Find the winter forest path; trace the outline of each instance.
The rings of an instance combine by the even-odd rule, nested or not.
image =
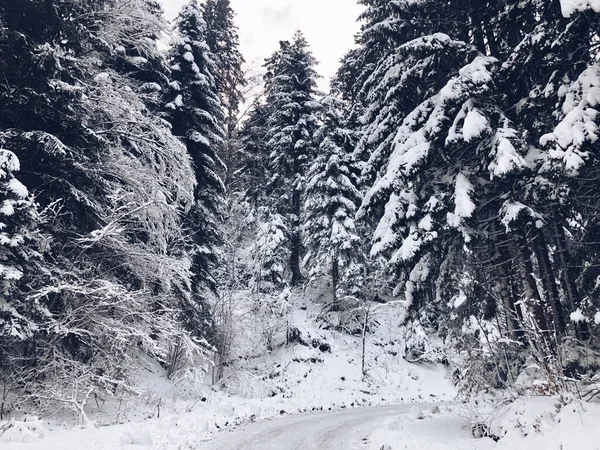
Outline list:
[[[356,450],[363,449],[367,450],[371,448],[370,435],[384,423],[409,413],[415,404],[392,406],[348,409],[332,412],[326,412],[285,417],[281,419],[245,425],[231,432],[220,432],[215,439],[200,446],[198,450],[345,450]],[[422,404],[418,406],[427,406]]]

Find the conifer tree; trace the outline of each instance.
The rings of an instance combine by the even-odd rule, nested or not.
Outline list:
[[[352,49],[342,58],[340,67],[337,72],[332,84],[333,89],[341,95],[354,106],[356,102],[363,102],[367,99],[361,99],[360,91],[379,61],[392,53],[395,47],[392,37],[394,33],[395,19],[392,14],[390,2],[383,0],[361,0],[357,2],[366,8],[358,19],[361,23],[361,31],[355,37],[356,48]]]
[[[269,115],[269,105],[258,102],[248,114],[248,119],[244,122],[240,131],[240,142],[242,146],[241,163],[241,175],[243,182],[244,197],[255,208],[259,207],[263,202],[267,202],[268,193],[265,184],[271,177],[269,162],[270,151],[267,142],[267,123]]]
[[[302,249],[301,227],[302,201],[307,172],[314,154],[314,134],[318,126],[317,112],[319,108],[316,98],[316,86],[317,74],[314,68],[316,61],[308,48],[308,44],[301,32],[297,32],[291,42],[281,41],[279,50],[266,61],[267,74],[265,78],[266,88],[266,102],[269,112],[267,120],[267,146],[270,153],[270,161],[269,165],[272,177],[269,181],[269,188],[274,201],[273,210],[287,218],[290,235],[290,267],[292,275],[291,282],[292,286],[297,285],[303,278],[300,265]]]
[[[226,118],[226,129],[228,137],[232,136],[237,127],[237,123],[240,105],[243,100],[242,89],[246,83],[242,69],[244,59],[239,50],[239,40],[238,31],[234,21],[235,15],[229,0],[207,0],[203,7],[203,17],[207,26],[206,42],[214,56],[215,67],[215,82]]]
[[[216,152],[223,141],[224,131],[221,125],[224,119],[224,115],[218,94],[215,76],[217,69],[214,56],[207,43],[207,31],[201,8],[196,0],[192,0],[183,7],[177,19],[177,36],[169,55],[172,72],[170,88],[167,94],[166,114],[175,135],[182,139],[192,159],[196,177],[195,202],[186,219],[186,227],[191,236],[192,246],[191,250],[193,281],[192,292],[196,303],[195,310],[190,312],[193,322],[201,323],[209,321],[208,306],[205,299],[205,289],[216,290],[216,284],[213,274],[214,269],[219,260],[221,237],[219,229],[219,215],[223,200],[224,186],[218,174],[223,164]]]
[[[252,252],[254,256],[253,282],[258,292],[273,292],[282,289],[287,283],[286,277],[287,273],[287,263],[289,259],[289,253],[287,240],[289,239],[289,232],[286,227],[284,218],[279,215],[275,214],[268,217],[261,218],[263,223],[260,226],[255,245]]]
[[[357,296],[363,287],[365,256],[363,252],[363,241],[354,222],[355,215],[362,198],[357,186],[360,172],[359,165],[353,160],[352,152],[357,141],[354,133],[345,126],[347,107],[332,95],[322,100],[325,121],[317,133],[316,140],[319,144],[317,155],[308,173],[306,190],[304,236],[307,253],[304,260],[311,276],[317,276],[328,272],[331,276],[334,307],[339,307],[338,302],[345,295]]]
[[[219,155],[224,163],[223,180],[226,186],[231,186],[239,182],[239,170],[241,166],[239,134],[239,120],[240,106],[243,101],[243,89],[246,83],[242,67],[244,63],[244,59],[239,50],[239,39],[237,27],[234,22],[235,14],[228,0],[207,0],[203,7],[203,17],[207,26],[206,42],[214,57],[215,69],[214,74],[216,86],[225,116],[225,135],[224,140],[219,150]]]
[[[131,10],[146,18],[141,0],[122,2],[56,2],[34,1],[18,5],[10,2],[0,3],[0,74],[8,83],[0,91],[0,147],[17,155],[20,165],[19,179],[34,194],[43,212],[38,228],[47,241],[39,260],[40,270],[23,272],[27,279],[12,296],[45,313],[36,315],[35,332],[4,356],[16,363],[1,369],[20,372],[19,389],[33,389],[32,384],[45,383],[59,393],[71,388],[74,377],[82,390],[106,383],[106,379],[123,380],[132,361],[129,351],[137,346],[160,360],[167,354],[166,342],[185,335],[172,311],[175,306],[184,302],[189,283],[189,263],[174,243],[181,241],[180,215],[193,203],[193,171],[186,151],[162,120],[151,113],[139,90],[139,81],[118,68],[114,58],[126,41],[134,48],[156,45],[142,37],[136,42],[132,27],[146,28],[137,21],[123,20],[122,10]],[[160,329],[161,341],[155,339]],[[195,342],[190,348],[200,349]]]
[[[43,250],[43,237],[38,230],[40,218],[35,202],[28,190],[14,175],[20,168],[20,164],[15,154],[7,150],[0,149],[0,278],[1,282],[0,297],[0,330],[2,355],[0,361],[4,367],[10,363],[4,360],[7,355],[13,354],[12,346],[21,344],[32,338],[43,317],[47,314],[43,304],[27,301],[25,283],[30,282],[40,268]]]
[[[574,182],[581,172],[591,168],[588,150],[596,143],[595,89],[599,82],[593,60],[596,52],[591,35],[599,16],[589,12],[561,11],[559,2],[526,2],[516,5],[456,1],[446,2],[389,2],[387,8],[374,2],[365,14],[381,23],[363,28],[360,39],[375,52],[377,44],[367,38],[380,35],[377,42],[389,44],[387,54],[370,68],[362,62],[354,65],[369,70],[356,86],[351,81],[361,76],[352,70],[353,58],[346,59],[336,89],[346,90],[346,97],[358,103],[364,126],[355,154],[367,161],[363,175],[371,186],[358,215],[374,221],[372,256],[385,257],[396,281],[416,313],[411,322],[448,332],[439,316],[469,320],[473,313],[485,321],[499,314],[505,319],[500,331],[530,346],[530,353],[550,373],[546,358],[554,353],[565,333],[572,329],[580,340],[589,338],[589,318],[594,313],[593,300],[581,292],[593,289],[595,251],[577,252],[577,241],[592,244],[596,221],[585,212],[592,206],[576,193],[591,192],[585,176]],[[567,311],[575,311],[573,326],[564,319]],[[442,13],[457,20],[435,20]],[[365,55],[368,49],[358,48],[354,55]],[[581,267],[590,277],[583,276],[574,267]]]

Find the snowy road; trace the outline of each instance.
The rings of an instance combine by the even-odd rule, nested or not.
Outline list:
[[[368,439],[374,431],[384,423],[398,416],[408,414],[415,404],[381,407],[348,409],[332,412],[327,412],[286,417],[281,419],[245,425],[233,431],[219,433],[214,440],[205,443],[198,448],[202,450],[306,450],[351,450],[368,449],[372,446]]]

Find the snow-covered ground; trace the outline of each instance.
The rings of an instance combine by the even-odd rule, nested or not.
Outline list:
[[[321,293],[323,288],[295,293],[289,301],[289,315],[285,315],[282,326],[273,332],[275,345],[272,350],[265,349],[263,318],[248,313],[248,305],[242,306],[238,320],[240,333],[236,338],[237,353],[232,359],[239,361],[229,367],[221,384],[228,393],[249,397],[262,397],[278,396],[308,407],[341,404],[371,405],[417,401],[449,400],[455,397],[456,392],[449,379],[446,368],[440,365],[412,364],[404,359],[404,337],[400,325],[403,315],[403,304],[376,304],[370,312],[370,330],[365,339],[365,376],[362,372],[362,336],[339,332],[328,326],[340,322],[339,314],[322,313],[331,298]],[[297,344],[286,345],[286,333],[287,329],[297,329],[305,345]],[[362,324],[347,318],[353,312],[347,312],[341,320],[354,330]],[[276,321],[269,317],[270,325]]]
[[[471,422],[475,411],[462,404],[420,409],[414,406],[413,413],[399,417],[390,416],[370,437],[371,448],[376,449],[384,448],[414,450],[426,449],[431,450],[484,450],[488,449],[507,450],[600,450],[600,404],[582,404],[575,402],[565,406],[555,399],[547,397],[520,398],[512,403],[485,413],[485,419],[490,425],[490,431],[498,441],[489,437],[473,438]]]
[[[32,414],[23,414],[0,424],[0,448],[47,449],[79,449],[85,444],[85,448],[110,449],[125,448],[133,444],[156,448],[195,448],[198,442],[209,438],[217,431],[232,425],[315,411],[330,411],[380,405],[453,400],[455,393],[443,366],[410,364],[403,359],[403,340],[398,330],[399,313],[393,307],[381,307],[372,312],[371,332],[365,339],[365,376],[362,371],[362,337],[327,329],[325,320],[318,319],[328,298],[310,291],[294,293],[287,301],[287,313],[264,318],[265,310],[253,311],[252,296],[241,291],[235,299],[235,321],[233,353],[223,379],[216,387],[209,385],[210,370],[201,384],[194,379],[175,384],[167,380],[162,367],[140,356],[140,369],[136,375],[136,385],[143,387],[143,393],[137,397],[106,398],[90,399],[86,409],[91,423],[83,428],[76,426],[76,418],[67,411],[48,411],[38,418]],[[302,343],[286,343],[286,329],[298,329]],[[265,334],[270,336],[271,350],[266,349]],[[260,298],[263,304],[276,299]],[[283,326],[273,326],[278,320]],[[327,320],[338,320],[334,315]],[[271,327],[266,334],[265,325]]]
[[[600,449],[599,406],[557,406],[560,402],[547,398],[520,399],[502,408],[456,402],[456,394],[444,366],[410,363],[404,359],[404,337],[400,326],[402,304],[379,305],[371,310],[371,332],[365,340],[365,375],[362,370],[362,336],[338,332],[324,325],[340,318],[333,314],[323,320],[323,305],[329,300],[315,292],[296,292],[288,301],[290,314],[279,315],[284,326],[269,330],[271,350],[266,349],[263,310],[253,314],[249,295],[240,294],[235,303],[235,332],[232,358],[235,362],[227,366],[223,380],[215,387],[209,385],[208,375],[200,385],[193,379],[175,384],[167,380],[161,366],[141,358],[136,383],[144,389],[140,396],[89,400],[87,412],[91,422],[85,426],[74,426],[74,418],[65,411],[49,411],[41,417],[23,413],[0,424],[0,450],[153,449],[253,448],[242,443],[255,441],[272,446],[260,448],[347,449],[353,448],[380,449],[486,449],[491,448]],[[497,443],[487,436],[476,440],[472,431],[472,422],[484,423],[492,435],[503,438]],[[297,328],[304,343],[286,343],[285,329]],[[206,442],[216,437],[214,445]]]
[[[557,409],[555,400],[548,398],[523,399],[496,411],[491,430],[506,435],[497,442],[489,437],[474,438],[469,420],[464,414],[470,413],[462,404],[420,404],[346,409],[263,419],[237,427],[223,415],[211,414],[204,409],[145,421],[106,427],[91,426],[63,431],[47,432],[35,421],[17,424],[2,435],[5,439],[13,435],[19,441],[0,443],[0,449],[28,450],[123,449],[166,449],[247,450],[261,449],[346,450],[351,449],[382,450],[403,449],[488,450],[540,449],[547,450],[591,450],[600,448],[600,429],[596,426],[600,418],[600,406],[572,404]]]
[[[409,405],[400,405],[396,406],[363,408],[296,416],[269,422],[244,426],[230,433],[222,433],[200,448],[207,450],[225,450],[308,449],[330,450],[353,449],[361,448],[366,449],[380,450],[383,445],[372,440],[374,430],[378,430],[383,424],[401,421],[403,417],[411,414],[413,408],[422,409]]]

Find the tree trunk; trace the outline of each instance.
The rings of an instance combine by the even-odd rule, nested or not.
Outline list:
[[[486,17],[482,18],[482,29],[483,29],[489,50],[488,55],[493,56],[498,56],[499,51],[498,46],[493,28],[490,23],[490,17],[486,16]]]
[[[558,259],[559,264],[561,268],[560,273],[561,284],[571,311],[575,311],[579,307],[581,302],[577,286],[575,281],[577,277],[574,273],[570,256],[567,251],[567,244],[563,229],[555,216],[553,221],[554,231],[554,236]],[[590,337],[589,328],[585,322],[579,322],[574,324],[576,338],[583,341]]]
[[[509,276],[503,264],[498,271],[500,271],[499,275],[500,295],[504,310],[507,328],[510,338],[514,340],[520,340],[522,336],[517,320],[517,316],[514,299],[513,300],[510,283]]]
[[[477,5],[480,3],[479,0],[470,0],[469,2],[470,10],[469,15],[471,22],[471,28],[473,35],[473,43],[478,50],[483,54],[487,54],[483,31],[481,16],[480,12]]]
[[[292,203],[292,211],[293,217],[292,221],[291,242],[290,266],[292,273],[291,286],[297,286],[303,279],[300,268],[301,244],[300,224],[301,204],[301,194],[298,189],[294,189]]]
[[[516,264],[521,281],[523,299],[530,313],[533,314],[534,323],[544,342],[548,348],[552,347],[553,341],[550,335],[548,324],[544,307],[534,276],[533,265],[531,259],[531,251],[525,240],[521,238],[516,241],[519,247],[518,252],[515,256]],[[543,351],[546,349],[539,349]]]
[[[339,274],[339,266],[338,261],[336,256],[332,262],[332,297],[333,310],[339,311],[339,306],[338,301],[337,290]]]
[[[364,318],[362,330],[362,344],[361,365],[361,369],[364,380],[367,374],[365,361],[366,347],[366,336],[368,324],[369,314],[369,308],[365,306],[364,311]]]
[[[556,283],[556,279],[549,256],[549,251],[544,234],[541,231],[537,236],[533,244],[536,258],[538,263],[542,284],[547,297],[547,301],[552,311],[553,323],[558,342],[564,335],[566,327],[563,308],[560,302],[560,297]]]
[[[519,325],[518,320],[520,316],[519,312],[515,304],[515,299],[512,276],[512,258],[506,244],[501,244],[498,248],[500,263],[498,266],[498,279],[500,295],[506,320],[507,329],[511,339],[522,341],[524,336],[523,331]],[[500,238],[504,243],[508,238],[505,234],[501,234]]]

